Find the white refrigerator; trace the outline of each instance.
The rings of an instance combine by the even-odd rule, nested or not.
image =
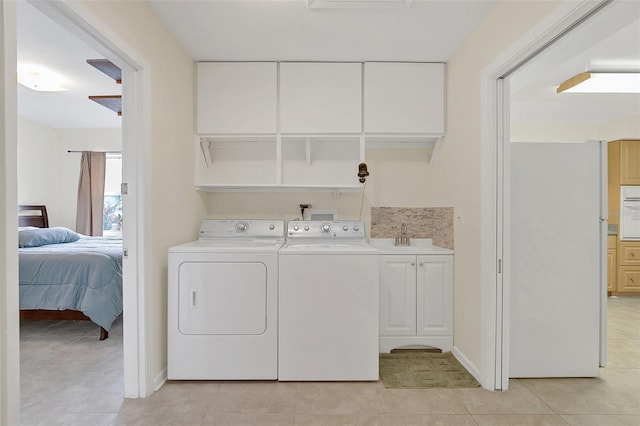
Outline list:
[[[508,355],[509,377],[593,377],[598,375],[598,368],[606,360],[606,275],[607,199],[606,144],[599,142],[579,143],[511,143],[509,147],[510,162],[508,194],[508,227],[505,255],[505,282],[508,293]]]

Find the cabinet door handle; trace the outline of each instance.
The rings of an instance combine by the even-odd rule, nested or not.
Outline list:
[[[424,266],[424,262],[420,262],[419,265],[419,266],[423,267]]]
[[[410,264],[411,266],[415,266],[415,262],[411,262]]]

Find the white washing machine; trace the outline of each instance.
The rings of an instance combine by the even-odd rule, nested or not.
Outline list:
[[[279,270],[279,381],[377,381],[379,377],[378,362],[379,357],[378,310],[379,301],[378,260],[378,251],[366,243],[364,223],[356,221],[293,221],[288,223],[287,242],[280,251]]]
[[[168,380],[277,380],[277,354],[278,252],[284,242],[284,221],[276,220],[206,220],[202,222],[198,240],[169,248],[168,257]]]

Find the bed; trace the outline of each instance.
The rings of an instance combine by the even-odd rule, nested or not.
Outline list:
[[[91,320],[100,327],[100,340],[105,340],[113,323],[122,313],[122,240],[110,237],[90,237],[78,234],[66,228],[58,227],[50,228],[45,205],[20,205],[19,210],[19,279],[20,319],[57,320]]]

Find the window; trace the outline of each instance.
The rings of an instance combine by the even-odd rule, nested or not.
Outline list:
[[[114,154],[108,153],[106,157],[105,176],[105,185],[103,209],[103,235],[107,236],[122,237],[122,198],[121,194],[122,170],[122,158],[121,154]]]

